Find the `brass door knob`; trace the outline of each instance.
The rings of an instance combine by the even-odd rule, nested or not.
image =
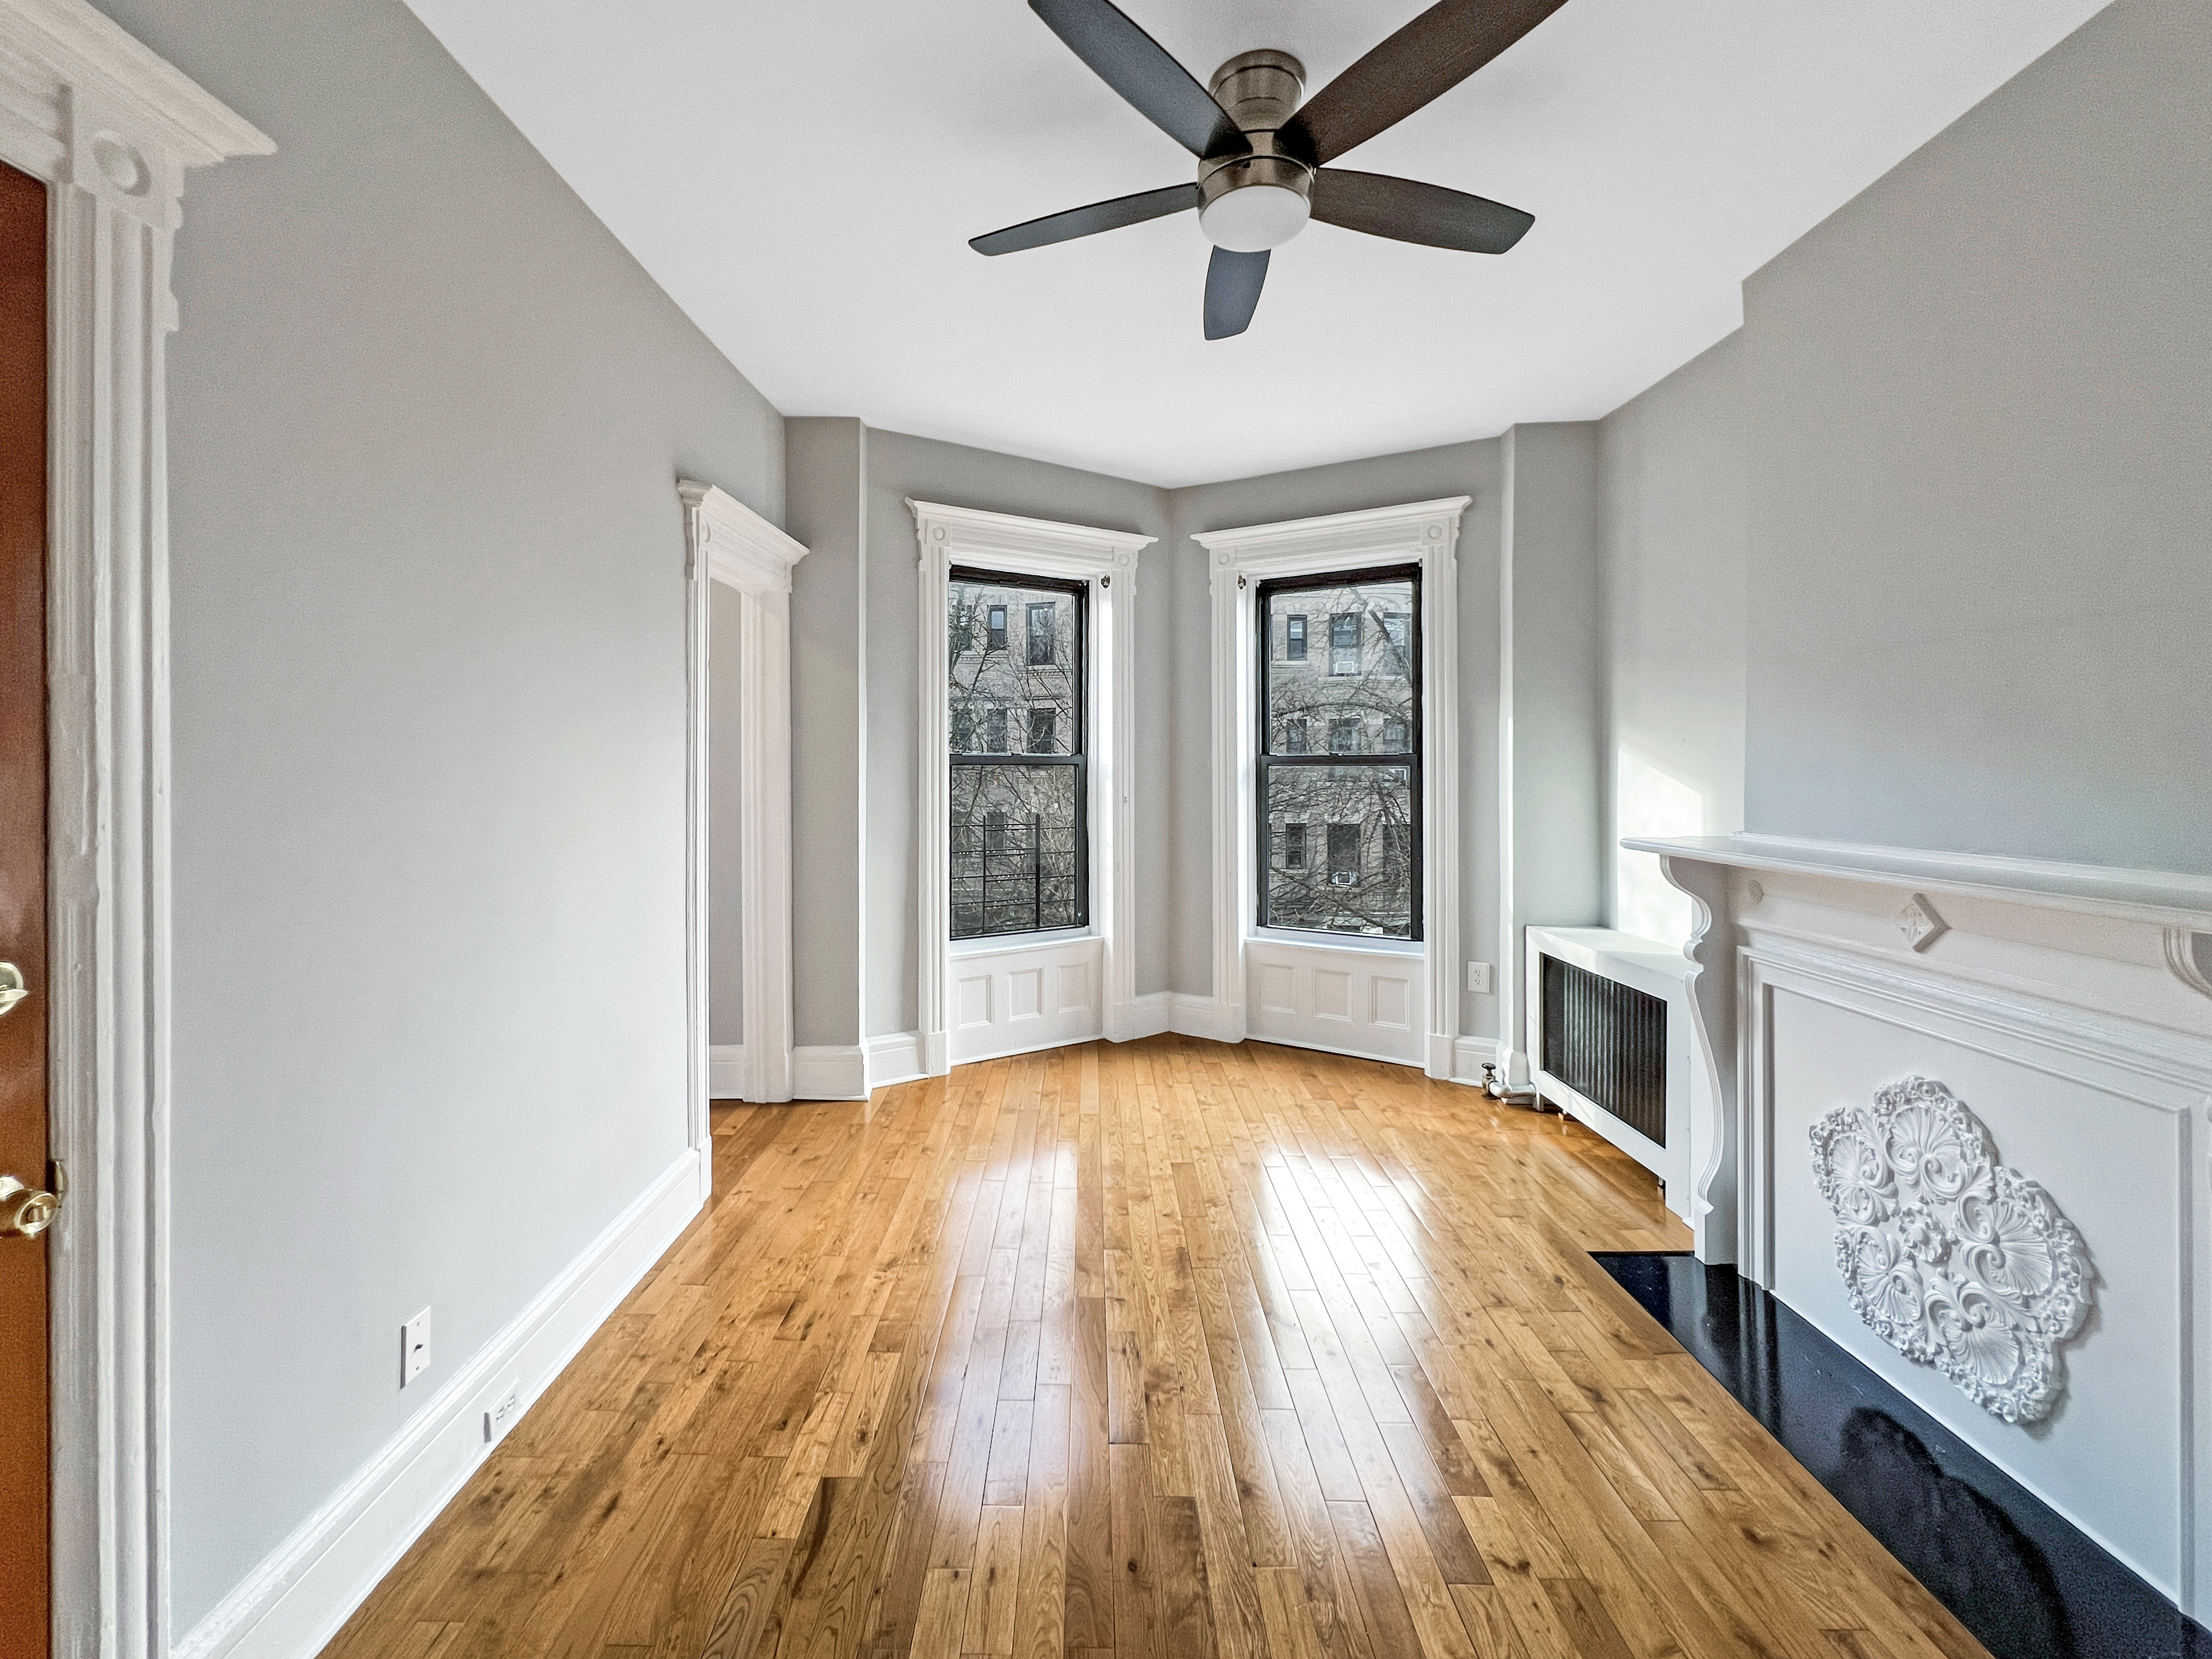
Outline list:
[[[12,963],[0,962],[0,1016],[3,1016],[29,994],[21,971]]]
[[[35,1237],[47,1230],[61,1206],[62,1198],[56,1193],[28,1188],[13,1176],[0,1176],[0,1237]]]

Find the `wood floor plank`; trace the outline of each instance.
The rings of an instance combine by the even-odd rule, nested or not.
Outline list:
[[[872,1113],[844,1103],[714,1107],[714,1198],[325,1650],[330,1659],[1984,1659],[1971,1638],[1589,1258],[1589,1249],[1680,1248],[1685,1237],[1643,1170],[1571,1120],[1520,1111],[1401,1068],[1292,1049],[1164,1037],[994,1060],[878,1094]]]

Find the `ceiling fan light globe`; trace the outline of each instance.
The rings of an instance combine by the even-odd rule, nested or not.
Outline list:
[[[1306,227],[1310,216],[1310,201],[1303,191],[1273,184],[1256,184],[1228,191],[1204,207],[1200,216],[1201,230],[1215,246],[1231,252],[1255,252],[1267,251],[1288,242]]]

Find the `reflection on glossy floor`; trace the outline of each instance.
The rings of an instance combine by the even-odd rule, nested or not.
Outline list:
[[[872,1123],[849,1104],[717,1109],[715,1203],[535,1407],[327,1650],[344,1659],[542,1654],[839,1659],[852,1656],[1340,1659],[1632,1659],[1754,1653],[1789,1659],[1926,1659],[1983,1650],[1583,1253],[1683,1247],[1643,1171],[1573,1123],[1505,1108],[1400,1068],[1254,1044],[1234,1048],[1170,1037],[984,1063],[880,1095]]]
[[[2001,1659],[2212,1659],[2212,1636],[2159,1592],[1792,1310],[1729,1267],[1702,1266],[1687,1255],[1601,1254],[1600,1263]]]

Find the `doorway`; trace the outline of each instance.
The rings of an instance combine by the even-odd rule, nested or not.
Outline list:
[[[0,1490],[9,1496],[0,1509],[0,1659],[46,1659],[51,1618],[49,1273],[45,1227],[50,1219],[47,1023],[47,757],[46,647],[47,332],[47,189],[40,181],[0,164]]]

